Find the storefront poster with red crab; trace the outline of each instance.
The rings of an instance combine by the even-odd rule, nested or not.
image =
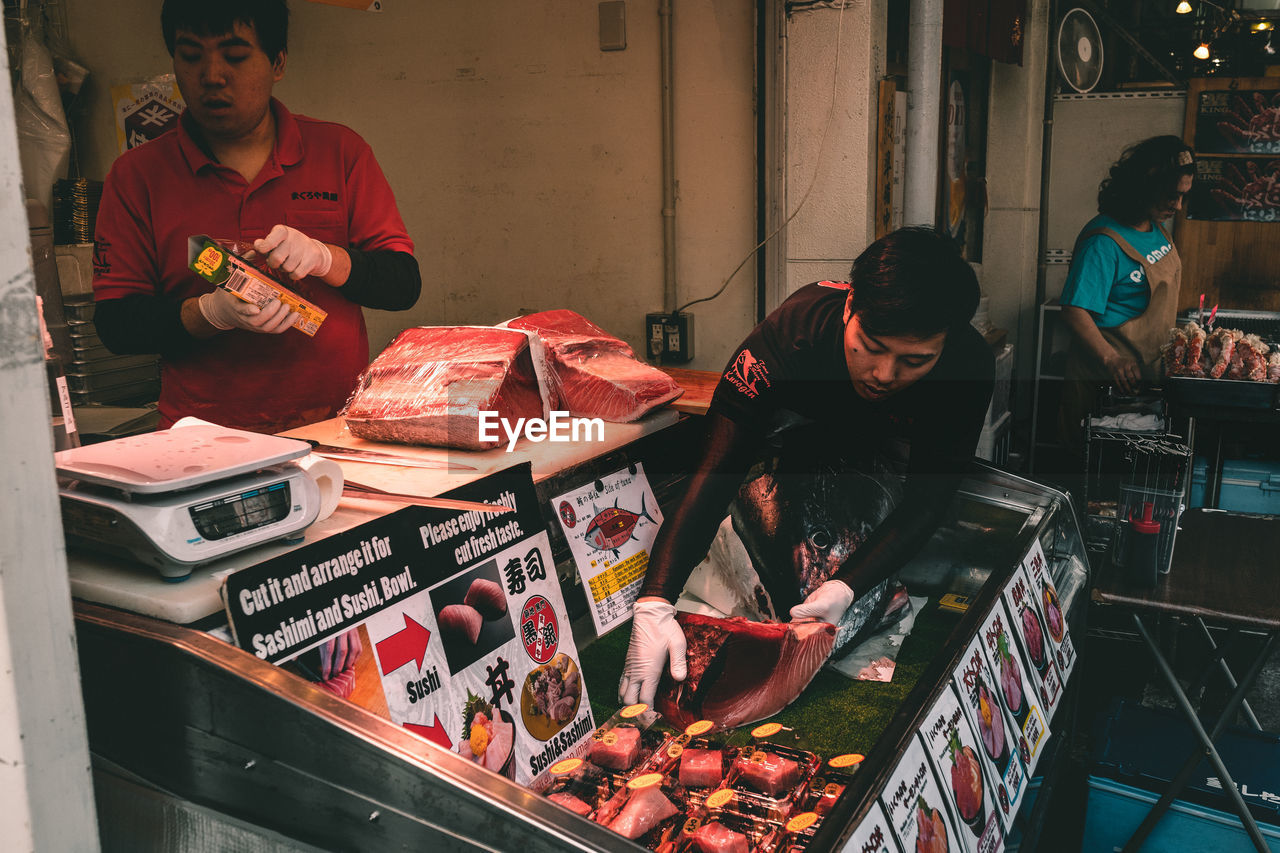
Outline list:
[[[1187,198],[1188,218],[1194,220],[1217,221],[1280,222],[1280,157],[1263,158],[1253,157],[1200,157],[1196,163],[1196,176]]]
[[[1249,90],[1240,89],[1205,91],[1200,94],[1196,115],[1194,147],[1198,155],[1217,154],[1280,154],[1280,87]]]

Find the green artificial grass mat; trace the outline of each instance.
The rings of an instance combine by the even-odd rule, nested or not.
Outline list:
[[[821,670],[799,699],[770,720],[793,730],[798,738],[794,745],[817,753],[825,758],[846,753],[868,753],[883,733],[909,693],[939,653],[959,618],[958,614],[940,610],[931,598],[916,616],[915,624],[898,655],[893,680],[887,683],[852,680],[840,674]],[[619,628],[579,650],[582,670],[597,726],[618,711],[617,688],[630,637],[630,631]]]

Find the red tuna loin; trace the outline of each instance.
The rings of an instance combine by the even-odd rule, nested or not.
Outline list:
[[[441,610],[438,619],[440,630],[447,636],[465,640],[474,645],[477,641],[483,622],[482,616],[475,608],[465,604],[453,604],[445,607]]]
[[[672,378],[660,370],[638,360],[629,346],[573,311],[562,309],[531,314],[507,323],[510,328],[531,330],[541,338],[548,350],[548,360],[557,382],[560,404],[575,416],[596,417],[613,422],[632,422],[652,409],[681,396],[682,390]]]
[[[561,792],[557,792],[549,795],[548,799],[580,815],[585,816],[591,812],[592,807],[582,800],[572,795]]]
[[[763,758],[755,761],[755,756],[741,756],[735,760],[734,766],[739,772],[739,778],[756,790],[770,796],[775,796],[793,789],[802,777],[802,770],[797,762],[769,752],[762,752]]]
[[[495,618],[505,613],[507,609],[507,603],[499,583],[483,578],[477,578],[472,581],[464,598],[463,603],[477,609],[487,618]]]
[[[611,830],[630,839],[637,839],[662,822],[681,811],[663,794],[656,784],[633,792],[616,818],[608,825]]]
[[[637,760],[640,750],[640,730],[631,726],[618,726],[604,733],[601,740],[594,741],[588,758],[598,766],[619,771],[629,770]]]
[[[720,823],[712,821],[703,825],[692,834],[692,839],[699,853],[750,853],[750,844],[746,835],[734,831]]]
[[[836,627],[825,622],[785,623],[752,622],[738,617],[724,619],[679,612],[677,619],[686,636],[688,672],[685,682],[674,682],[664,670],[654,706],[672,725],[681,729],[698,720],[707,719],[729,729],[777,714],[800,695],[829,656],[835,641]]]
[[[723,754],[722,750],[687,748],[682,751],[679,772],[679,780],[682,785],[698,787],[710,787],[719,785],[722,780]]]
[[[508,440],[500,426],[495,426],[496,440],[480,440],[479,413],[489,411],[514,423],[517,418],[543,417],[543,409],[526,334],[506,329],[457,327],[414,327],[401,332],[366,370],[342,414],[351,432],[358,437],[376,441],[480,449],[494,447]]]

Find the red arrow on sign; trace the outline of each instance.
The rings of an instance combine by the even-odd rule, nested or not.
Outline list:
[[[431,633],[407,614],[403,614],[405,628],[377,643],[376,647],[383,675],[387,675],[410,662],[415,662],[420,670]]]
[[[430,726],[408,723],[402,725],[411,732],[432,742],[442,746],[447,749],[452,749],[452,743],[447,735],[445,728],[438,718],[438,714],[434,714],[434,724]]]

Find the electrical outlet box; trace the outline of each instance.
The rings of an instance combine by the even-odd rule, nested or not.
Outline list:
[[[694,357],[693,340],[694,316],[687,313],[666,314],[662,313],[646,314],[646,346],[648,358],[652,361],[669,364],[681,364],[689,362]]]

